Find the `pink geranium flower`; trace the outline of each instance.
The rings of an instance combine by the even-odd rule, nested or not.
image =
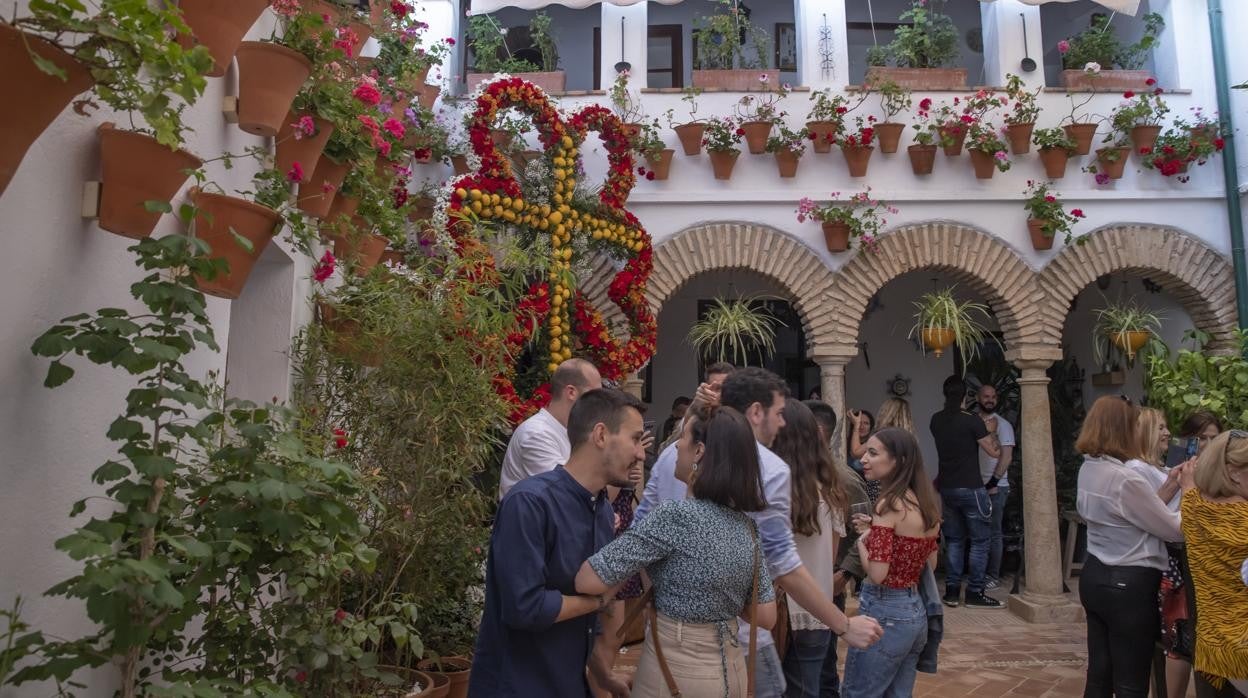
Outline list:
[[[1064,54],[1068,52],[1070,48],[1069,42],[1065,40],[1062,40],[1057,43],[1057,47],[1060,53]]]
[[[286,174],[287,180],[293,183],[298,183],[304,181],[304,172],[301,164],[297,161],[293,162],[291,167]]]
[[[331,251],[326,250],[322,257],[314,267],[313,272],[313,278],[318,283],[322,283],[330,278],[334,271],[336,263],[336,259]]]

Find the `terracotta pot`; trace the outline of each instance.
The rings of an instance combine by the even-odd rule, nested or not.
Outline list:
[[[905,128],[905,124],[886,122],[876,124],[875,129],[879,143],[881,152],[887,154],[896,153],[898,149],[900,140]]]
[[[849,247],[850,228],[847,224],[840,222],[823,222],[821,225],[825,238],[825,243],[829,252],[837,253],[847,251]]]
[[[412,201],[412,206],[409,212],[408,218],[410,222],[418,222],[431,220],[435,212],[435,207],[436,203],[434,199],[426,196],[415,197]]]
[[[938,130],[940,135],[942,148],[945,155],[951,157],[955,157],[961,155],[964,143],[968,133],[968,129],[964,126],[950,127],[941,126]]]
[[[346,235],[352,230],[360,200],[356,197],[339,193],[332,198],[333,202],[328,213],[322,221],[322,234],[327,238]]]
[[[1039,148],[1039,155],[1045,170],[1046,176],[1051,179],[1063,179],[1070,153],[1064,148]]]
[[[0,196],[4,192],[21,163],[28,149],[76,96],[92,87],[95,82],[85,67],[71,56],[45,40],[22,32],[0,20],[0,94],[8,95],[11,100],[21,100],[0,115]],[[67,81],[40,71],[31,59],[28,48],[67,73]]]
[[[952,344],[955,338],[955,334],[952,329],[935,327],[922,328],[921,337],[923,343],[928,349],[932,350],[934,355],[938,358],[942,356],[945,349]]]
[[[351,31],[355,33],[356,39],[352,45],[352,57],[359,57],[360,51],[371,36],[373,32],[372,28],[368,23],[360,21],[351,21],[348,26]]]
[[[275,141],[275,168],[282,173],[287,173],[292,167],[293,163],[298,162],[306,176],[315,172],[326,144],[334,130],[334,124],[313,114],[290,112],[283,121]],[[314,135],[296,138],[292,125],[298,122],[304,116],[311,116],[316,128]]]
[[[646,155],[647,166],[650,171],[654,172],[656,181],[664,181],[668,179],[675,150],[671,149],[664,149],[654,158],[651,153]]]
[[[224,260],[229,266],[212,280],[197,277],[199,289],[206,294],[229,299],[236,299],[241,293],[256,261],[272,239],[281,220],[281,215],[274,210],[240,198],[204,192],[194,188],[190,195],[197,209],[193,234],[211,247],[210,258]],[[249,251],[234,239],[236,234],[248,240],[253,248]]]
[[[772,69],[757,70],[749,69],[738,69],[722,70],[710,69],[704,70],[694,69],[691,76],[693,86],[700,88],[717,88],[730,91],[761,91],[759,76],[764,73],[768,76],[767,85],[780,85],[780,70]]]
[[[1011,148],[1011,153],[1015,155],[1027,154],[1030,150],[1031,140],[1035,124],[1035,122],[1020,124],[1012,124],[1007,126],[1007,135]]]
[[[512,73],[511,76],[525,80],[548,92],[564,92],[566,88],[566,73],[561,70],[557,71]],[[494,77],[494,73],[481,73],[469,72],[467,79],[467,88],[470,93],[481,83]]]
[[[820,153],[826,153],[830,152],[835,140],[837,133],[837,126],[836,122],[824,121],[809,121],[805,125],[813,137],[812,142],[815,152]]]
[[[643,126],[638,123],[626,123],[622,125],[621,130],[626,137],[631,142],[635,140],[639,135]]]
[[[842,146],[842,152],[845,158],[849,171],[850,177],[862,177],[866,176],[871,155],[874,150],[874,146],[860,146],[848,147]]]
[[[1152,90],[1153,86],[1148,86],[1147,81],[1151,76],[1150,71],[1136,70],[1102,70],[1094,75],[1090,75],[1081,69],[1069,69],[1061,71],[1062,86],[1073,88],[1087,88],[1119,91],[1127,89]]]
[[[880,66],[870,66],[867,71],[865,83],[875,85],[890,81],[900,86],[914,90],[949,89],[959,90],[967,87],[967,70],[963,68],[907,68]]]
[[[299,185],[297,206],[304,212],[314,217],[323,218],[328,214],[336,193],[352,166],[350,162],[340,164],[327,157],[321,157],[312,175]],[[326,185],[331,185],[326,192]]]
[[[505,130],[495,129],[491,129],[491,137],[496,147],[500,150],[507,150],[510,146],[514,138],[514,133]]]
[[[1075,155],[1087,155],[1091,149],[1091,145],[1097,129],[1097,124],[1093,123],[1079,123],[1068,125],[1063,127],[1067,134],[1076,141]]]
[[[937,147],[934,145],[926,145],[916,144],[908,147],[908,154],[911,162],[913,175],[930,175],[933,170],[936,154]]]
[[[446,698],[467,698],[468,684],[471,668],[470,660],[460,657],[442,657],[440,662],[430,659],[424,660],[417,664],[417,669],[431,675],[442,674],[450,678],[450,687]]]
[[[381,363],[381,353],[375,349],[368,350],[360,346],[360,321],[342,316],[334,306],[322,301],[317,301],[317,307],[322,325],[333,334],[330,343],[330,350],[337,355],[353,360],[367,367],[378,367]],[[386,669],[394,672],[411,671],[392,667]],[[430,683],[436,688],[437,682],[430,678]]]
[[[144,207],[147,201],[170,202],[194,170],[202,164],[201,159],[184,150],[171,150],[147,135],[115,128],[111,122],[105,122],[98,127],[103,184],[98,215],[98,225],[103,229],[128,238],[141,239],[149,236],[159,221],[162,213],[149,211]]]
[[[1123,175],[1130,151],[1128,147],[1102,148],[1097,150],[1098,171],[1102,172],[1111,179],[1121,179]],[[1116,152],[1118,156],[1116,160],[1112,159],[1112,154]]]
[[[766,143],[773,128],[773,123],[766,121],[751,121],[742,123],[742,128],[745,132],[745,138],[750,154],[760,154],[766,152]]]
[[[360,233],[359,228],[366,226],[359,217],[354,217],[353,222],[356,229],[355,233],[333,237],[334,255],[342,263],[353,269],[356,274],[362,276],[367,275],[369,271],[379,263],[389,244],[389,240],[382,236],[370,233]]]
[[[991,179],[994,175],[996,171],[995,160],[993,153],[973,149],[968,151],[974,170],[977,179]]]
[[[415,681],[421,684],[422,690],[408,693],[404,698],[447,698],[450,687],[450,678],[444,674],[431,675],[425,672],[415,671],[411,673]]]
[[[542,157],[545,152],[538,150],[523,150],[513,156],[514,163],[518,171],[523,172],[527,167],[529,163]]]
[[[702,141],[705,129],[705,123],[695,122],[676,126],[674,129],[682,147],[683,152],[687,156],[694,156],[699,155],[702,151]]]
[[[441,93],[441,87],[434,85],[421,85],[415,93],[419,104],[425,109],[432,109]]]
[[[1157,125],[1137,125],[1132,128],[1130,132],[1130,137],[1134,151],[1138,154],[1142,151],[1151,151],[1159,136],[1161,131],[1161,126]]]
[[[451,159],[452,164],[455,175],[460,176],[466,175],[470,173],[469,166],[466,155],[453,155]]]
[[[206,75],[219,78],[226,73],[241,41],[263,11],[269,4],[269,0],[179,0],[178,5],[185,22],[191,30],[191,35],[179,35],[178,42],[188,47],[198,44],[206,47],[213,59],[213,67]]]
[[[796,152],[789,150],[782,150],[774,153],[774,154],[780,177],[785,178],[791,178],[795,177],[800,160],[800,156]]]
[[[718,180],[727,180],[731,179],[732,172],[740,153],[739,151],[728,151],[724,152],[710,151],[708,153],[713,170],[714,178]]]
[[[310,75],[311,65],[309,60],[299,52],[275,43],[246,41],[239,46],[236,54],[239,74],[238,125],[246,132],[265,137],[276,136],[296,94]]]
[[[1030,238],[1034,249],[1038,251],[1045,251],[1049,250],[1053,247],[1055,236],[1044,235],[1043,226],[1048,222],[1043,219],[1027,218],[1027,224]]]
[[[1150,332],[1144,331],[1127,331],[1109,335],[1115,345],[1127,354],[1128,359],[1134,359],[1136,352],[1146,344],[1151,334]]]

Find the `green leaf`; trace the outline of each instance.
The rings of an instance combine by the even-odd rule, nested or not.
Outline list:
[[[68,75],[66,71],[57,66],[54,62],[43,57],[32,51],[28,54],[38,69],[47,74],[58,78],[63,82],[68,81]]]
[[[154,200],[148,200],[144,202],[145,210],[152,213],[172,213],[173,209],[170,203],[166,201]]]
[[[74,344],[60,332],[55,329],[41,335],[32,345],[31,350],[36,355],[46,357],[60,356],[71,351]]]
[[[1183,402],[1189,406],[1194,407],[1198,406],[1201,401],[1200,395],[1189,393],[1183,396]]]
[[[48,388],[54,388],[63,384],[71,378],[74,374],[74,370],[57,360],[49,365],[48,371],[43,384]]]
[[[158,361],[175,362],[181,358],[182,352],[177,349],[147,337],[134,340],[134,347],[144,354]]]
[[[131,473],[130,468],[119,462],[110,460],[98,468],[92,475],[92,480],[98,484],[103,484],[123,479]]]

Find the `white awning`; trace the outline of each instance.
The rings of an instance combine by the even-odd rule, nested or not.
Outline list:
[[[1135,16],[1138,10],[1140,0],[1092,0],[1095,2],[1114,11],[1123,13],[1128,15]],[[1079,0],[1022,0],[1025,4],[1034,5],[1041,5],[1050,2],[1075,2]],[[990,2],[993,0],[980,0],[983,2]]]
[[[590,7],[604,2],[608,4],[620,6],[631,6],[647,0],[472,0],[470,14],[475,15],[493,12],[504,8],[511,7],[527,10],[537,10],[553,4],[578,9]],[[677,4],[683,0],[649,0],[660,4],[669,5]]]

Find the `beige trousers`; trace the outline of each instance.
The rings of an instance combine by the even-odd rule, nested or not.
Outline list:
[[[745,659],[736,639],[737,623],[735,619],[724,624],[691,624],[674,620],[658,613],[657,618],[657,630],[665,658],[682,698],[745,698],[747,675]],[[671,694],[668,689],[654,651],[652,633],[656,632],[656,625],[647,628],[645,641],[633,684],[631,698],[670,698]],[[726,660],[727,677],[724,670]]]

